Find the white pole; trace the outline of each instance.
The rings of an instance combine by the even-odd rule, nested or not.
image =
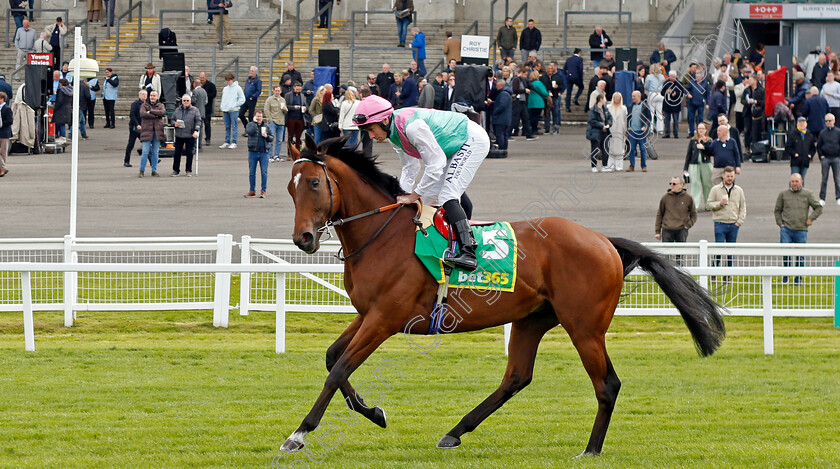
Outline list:
[[[250,307],[250,289],[251,273],[242,271],[240,278],[240,316],[248,316]],[[250,244],[251,236],[245,235],[241,237],[240,250],[240,263],[243,265],[247,265],[251,264],[251,253]]]
[[[73,115],[72,114],[71,171],[70,217],[70,225],[69,234],[71,239],[75,239],[76,235],[77,202],[78,166],[79,114],[79,85],[81,78],[80,65],[83,54],[83,47],[80,27],[76,27],[75,31],[74,54],[75,62],[73,70],[74,84],[74,88],[72,109]]]
[[[285,273],[278,273],[276,276],[276,338],[275,349],[276,353],[285,353],[286,346],[285,341],[285,324],[286,320],[285,301]]]
[[[72,272],[64,272],[63,276],[64,280],[63,292],[64,304],[64,323],[65,327],[72,327],[74,324],[74,316],[73,305],[75,301],[75,297],[73,287],[74,283],[73,279],[76,273]],[[69,234],[64,237],[64,253],[63,258],[65,263],[72,263],[73,260],[72,249],[73,240]]]
[[[708,267],[708,240],[699,240],[699,250],[698,267]],[[699,276],[699,283],[704,289],[708,289],[708,284],[709,276]]]
[[[508,323],[504,325],[504,340],[505,356],[509,355],[509,350],[508,350],[511,332],[512,324]]]
[[[195,22],[195,12],[193,11],[191,14],[191,21],[193,25]],[[195,4],[195,0],[192,0],[192,5],[191,9],[193,10],[197,9],[196,8]]]
[[[285,12],[285,0],[281,0],[280,22],[281,26],[283,24]]]
[[[772,301],[772,277],[763,275],[762,280],[763,317],[764,341],[764,353],[770,355],[774,354],[774,339]]]
[[[368,11],[369,9],[369,0],[365,0],[365,11]],[[366,12],[365,17],[365,25],[369,24],[368,23],[368,15]]]
[[[31,288],[31,272],[21,272],[21,285],[23,305],[24,334],[26,351],[35,351],[34,332],[33,312]]]

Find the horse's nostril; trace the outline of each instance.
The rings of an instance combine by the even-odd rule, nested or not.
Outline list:
[[[314,239],[314,235],[313,237],[312,233],[307,232],[302,234],[301,239],[301,244],[305,245],[310,244]]]

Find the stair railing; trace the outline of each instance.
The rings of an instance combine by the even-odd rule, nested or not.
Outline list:
[[[120,58],[120,44],[121,38],[120,34],[121,24],[124,18],[129,17],[126,21],[127,23],[133,21],[133,13],[136,8],[137,10],[137,21],[138,39],[142,39],[142,29],[143,15],[142,2],[138,2],[138,3],[131,5],[128,10],[119,16],[116,20],[115,49],[115,58]]]

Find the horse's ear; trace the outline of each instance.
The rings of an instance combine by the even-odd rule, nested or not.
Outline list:
[[[307,133],[305,133],[305,139],[304,137],[305,144],[305,148],[313,152],[317,152],[317,145],[312,137],[312,136]]]
[[[288,145],[288,150],[289,156],[292,161],[297,161],[300,157],[300,151],[295,145],[291,144],[291,140],[289,140]]]
[[[330,139],[329,142],[329,146],[325,150],[326,154],[333,155],[338,154],[346,144],[350,136],[349,134],[345,134],[338,138]]]

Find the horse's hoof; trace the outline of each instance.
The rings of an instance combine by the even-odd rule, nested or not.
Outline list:
[[[385,411],[377,405],[374,409],[374,414],[371,420],[377,425],[383,428],[387,428],[387,423]]]
[[[581,459],[587,457],[595,457],[600,456],[600,452],[593,452],[585,451],[580,454],[574,457],[574,459]]]
[[[437,448],[444,449],[452,449],[457,448],[461,444],[461,440],[455,436],[445,435],[437,444]]]
[[[297,441],[291,437],[285,441],[280,450],[282,452],[290,453],[300,451],[304,447],[304,443],[301,441]]]

